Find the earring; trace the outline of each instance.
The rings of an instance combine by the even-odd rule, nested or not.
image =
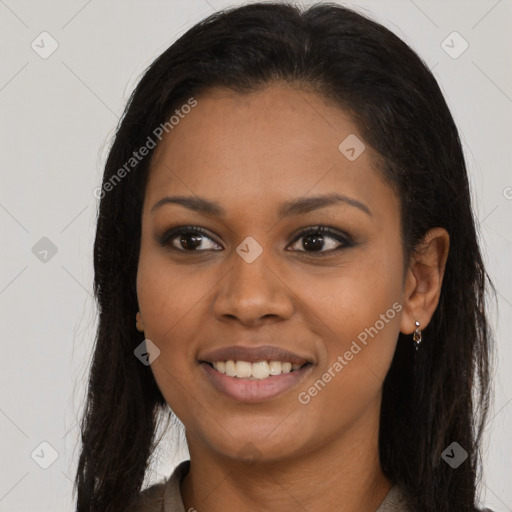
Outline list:
[[[419,324],[420,325],[418,321],[415,322],[416,328],[413,334],[413,339],[414,345],[416,350],[418,350],[419,346],[422,341],[422,332],[419,328]]]
[[[136,327],[139,332],[143,332],[144,330],[144,324],[143,324],[141,319],[140,312],[137,312],[136,317]]]

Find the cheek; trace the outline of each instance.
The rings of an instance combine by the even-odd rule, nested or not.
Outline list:
[[[334,341],[325,343],[325,349],[317,378],[305,392],[302,403],[309,399],[314,402],[313,406],[321,417],[329,417],[333,424],[348,424],[355,418],[361,417],[380,397],[382,386],[392,360],[399,331],[401,304],[395,299],[398,295],[386,293],[388,289],[384,284],[379,288],[374,288],[371,296],[362,296],[357,293],[346,295],[333,303],[330,316],[326,319],[330,328],[338,336]]]
[[[362,252],[337,269],[331,269],[323,275],[319,273],[312,274],[302,273],[300,281],[294,288],[301,297],[301,301],[315,314],[310,316],[321,320],[323,336],[329,341],[328,347],[336,346],[340,350],[360,333],[377,323],[384,337],[389,336],[391,331],[399,332],[399,320],[396,305],[394,310],[392,305],[402,300],[402,262],[398,254],[386,255],[386,247],[379,246],[371,251]],[[385,329],[382,325],[381,315],[385,315]]]
[[[337,395],[358,397],[367,403],[370,395],[378,393],[391,363],[400,329],[403,270],[400,243],[395,244],[375,243],[372,250],[363,253],[347,267],[331,274],[329,279],[321,280],[317,277],[311,277],[306,289],[314,290],[308,300],[326,327],[325,350],[321,361],[330,392],[335,394],[331,398],[335,399]],[[350,403],[358,403],[351,398]]]
[[[195,324],[197,330],[197,322],[193,322],[191,312],[198,301],[194,287],[188,278],[184,280],[176,270],[171,270],[166,262],[158,261],[158,257],[145,258],[142,253],[137,278],[137,293],[140,309],[144,323],[144,335],[159,348],[160,353],[150,366],[158,387],[167,402],[178,416],[189,400],[187,389],[192,388],[187,379],[191,379],[193,356],[191,350],[193,344],[184,342],[188,336],[193,336]],[[182,286],[185,280],[188,286]]]
[[[190,365],[193,357],[190,352],[191,344],[179,342],[194,332],[191,312],[198,301],[197,291],[189,279],[180,278],[180,272],[170,268],[168,263],[157,254],[141,251],[137,276],[137,294],[139,306],[144,324],[144,334],[146,338],[151,340],[160,350],[160,354],[150,366],[158,386],[168,403],[174,403],[179,400],[180,390],[184,385],[184,381],[190,373]]]
[[[165,345],[175,330],[180,328],[180,324],[200,301],[206,290],[200,285],[199,272],[193,272],[188,268],[171,265],[165,253],[152,248],[147,250],[143,246],[140,256],[137,275],[137,294],[138,302],[145,326],[145,333],[149,337],[153,336],[156,340]]]
[[[189,394],[198,370],[196,360],[197,342],[203,329],[199,322],[208,321],[211,296],[219,277],[213,272],[197,268],[201,265],[178,265],[170,261],[169,257],[164,251],[143,245],[140,254],[137,276],[137,297],[144,324],[144,335],[159,347],[160,353],[158,358],[152,363],[151,368],[158,386],[169,404],[178,412],[192,399]]]

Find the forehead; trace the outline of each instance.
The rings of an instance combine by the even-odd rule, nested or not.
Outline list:
[[[223,89],[215,89],[196,97],[197,105],[184,114],[159,144],[153,155],[145,199],[152,204],[166,193],[171,193],[212,197],[228,205],[253,204],[260,208],[269,206],[275,200],[335,192],[356,196],[370,205],[378,203],[384,189],[390,192],[389,187],[375,167],[378,156],[364,140],[356,125],[347,113],[315,93],[298,89],[286,84],[275,84],[251,93],[241,94]]]

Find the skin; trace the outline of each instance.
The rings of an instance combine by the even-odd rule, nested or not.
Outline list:
[[[383,475],[378,458],[378,430],[383,380],[391,363],[399,332],[413,334],[416,319],[424,329],[438,304],[449,240],[444,229],[433,228],[406,266],[403,260],[399,199],[376,168],[377,155],[369,145],[355,161],[349,161],[337,147],[351,133],[364,141],[356,125],[346,113],[316,94],[277,82],[245,96],[218,88],[196,98],[199,103],[165,137],[154,153],[142,214],[142,236],[137,281],[139,307],[138,327],[162,351],[151,367],[160,390],[185,427],[192,467],[181,488],[186,510],[206,511],[305,510],[309,512],[329,510],[375,512],[394,483]],[[303,382],[273,400],[250,404],[238,402],[218,392],[206,379],[197,359],[200,353],[233,344],[250,345],[273,344],[309,357],[315,364]],[[402,308],[307,405],[299,402],[298,394],[309,389],[347,351],[359,334],[378,320],[397,302]],[[371,214],[344,202],[282,219],[277,214],[281,202],[335,192],[366,204]],[[199,196],[218,202],[226,211],[224,218],[195,212],[171,203],[150,212],[154,203],[169,195]],[[179,235],[164,248],[156,239],[174,225],[199,226],[208,231],[196,253],[181,244]],[[307,236],[295,240],[301,231],[323,224],[350,235],[356,244],[331,252],[343,244],[326,233],[320,246],[304,245]],[[262,255],[248,264],[235,250],[250,235],[263,249]],[[243,458],[249,446],[254,458],[248,464]]]

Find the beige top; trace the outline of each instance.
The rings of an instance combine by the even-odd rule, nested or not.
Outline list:
[[[139,499],[135,506],[130,512],[193,512],[193,510],[186,511],[181,496],[180,485],[181,481],[189,471],[190,461],[187,460],[180,463],[175,469],[173,473],[166,481],[153,485],[141,492]],[[410,512],[405,498],[399,487],[395,485],[390,490],[376,512]]]

